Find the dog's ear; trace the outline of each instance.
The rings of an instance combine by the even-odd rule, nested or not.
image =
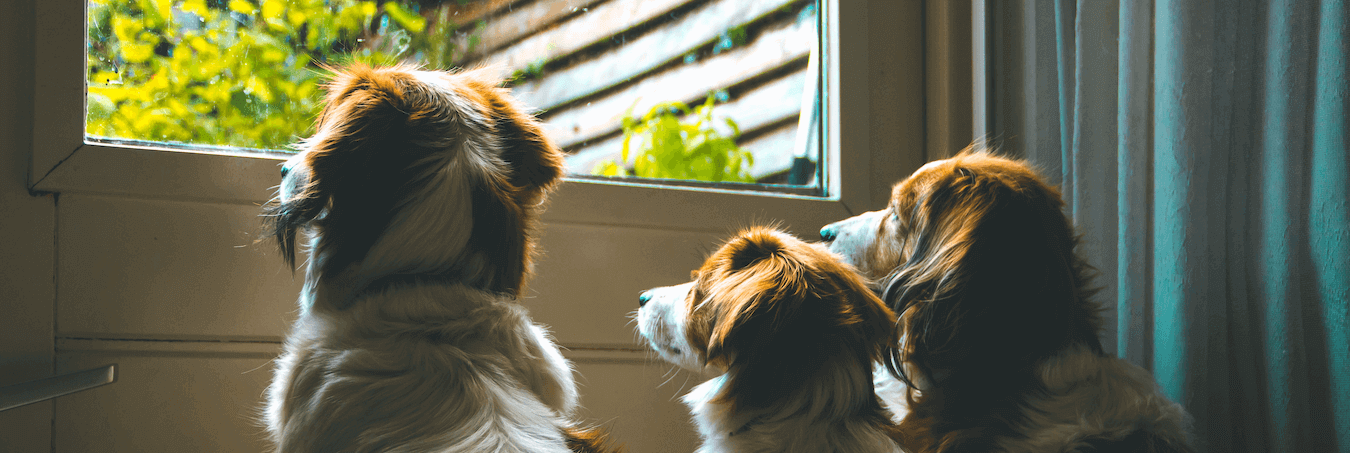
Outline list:
[[[784,263],[775,259],[774,254],[781,250],[782,244],[778,239],[769,235],[742,231],[739,235],[720,248],[705,264],[706,271],[698,275],[707,282],[703,304],[711,307],[713,315],[709,318],[712,322],[705,355],[709,363],[724,368],[728,367],[734,358],[749,349],[750,345],[738,345],[734,340],[745,333],[747,324],[752,324],[752,328],[761,328],[755,317],[768,309],[763,306],[774,304],[777,291],[770,286],[783,271],[777,268]],[[782,284],[793,284],[789,280]]]
[[[782,236],[773,231],[762,229],[753,229],[744,231],[740,234],[737,242],[729,248],[726,258],[728,270],[732,272],[742,271],[760,261],[773,258],[779,253],[784,251],[787,247]]]
[[[752,228],[740,232],[725,244],[704,264],[707,271],[699,275],[709,283],[705,299],[713,301],[716,309],[708,347],[708,361],[716,363],[726,357],[726,340],[742,335],[747,324],[755,324],[759,317],[778,308],[794,304],[792,300],[781,300],[780,293],[793,293],[801,284],[799,272],[788,259],[784,235],[766,228]]]
[[[467,72],[461,74],[477,92],[482,95],[492,121],[495,136],[501,140],[502,158],[511,167],[510,184],[526,197],[520,201],[522,205],[532,205],[538,203],[541,193],[551,188],[564,174],[564,154],[545,134],[541,123],[502,88],[498,87],[498,82],[490,76],[491,69],[486,68]]]
[[[266,221],[266,229],[276,241],[280,252],[286,264],[294,270],[296,257],[296,234],[322,212],[327,203],[327,198],[312,192],[296,195],[283,202],[278,197],[264,207],[264,217]],[[300,187],[309,186],[307,170],[297,169],[292,171],[289,177],[299,180],[296,184]]]
[[[414,168],[420,165],[430,167],[424,147],[415,144],[415,140],[450,135],[438,119],[439,104],[420,82],[413,80],[406,68],[376,69],[360,64],[335,71],[327,86],[326,105],[320,116],[314,136],[304,142],[304,163],[310,172],[308,184],[302,187],[294,199],[310,208],[306,215],[317,215],[312,208],[329,208],[317,222],[329,244],[341,244],[322,265],[326,273],[332,274],[346,266],[362,260],[391,220],[399,201],[409,198],[409,192],[417,186],[415,177],[427,173]]]
[[[527,205],[537,203],[540,193],[549,189],[562,177],[564,170],[563,154],[544,133],[540,124],[534,116],[522,112],[505,97],[494,98],[492,107],[495,118],[494,125],[504,144],[503,157],[512,167],[511,179],[512,185],[531,193],[535,198],[521,201]]]
[[[912,387],[921,379],[933,379],[935,374],[945,375],[956,367],[984,366],[972,363],[991,353],[994,341],[1012,342],[1016,339],[991,339],[974,324],[984,322],[994,315],[987,307],[995,302],[972,297],[972,289],[967,285],[977,259],[972,250],[978,239],[975,232],[1001,194],[989,191],[993,186],[977,187],[967,169],[944,165],[927,174],[913,176],[914,184],[907,184],[905,212],[911,225],[906,245],[912,248],[907,261],[887,277],[882,299],[897,313],[904,343],[886,360],[889,370]],[[907,376],[903,364],[925,376]]]
[[[905,343],[888,365],[899,375],[901,361],[934,378],[950,377],[970,383],[987,381],[987,373],[1031,366],[1075,340],[1097,345],[1086,303],[1078,292],[1082,275],[1077,269],[1079,262],[1072,254],[1073,242],[1070,224],[1060,211],[1062,203],[1054,190],[1040,182],[1032,171],[1011,161],[972,154],[922,187],[910,216],[916,227],[909,233],[914,249],[909,260],[890,276],[883,296],[899,316]]]
[[[378,69],[362,65],[354,65],[334,73],[327,86],[326,106],[321,113],[315,135],[304,143],[307,148],[306,162],[313,171],[311,189],[334,196],[343,190],[353,193],[366,193],[397,190],[403,186],[406,167],[425,156],[420,146],[409,146],[411,132],[427,135],[446,135],[450,132],[433,125],[440,106],[422,84],[412,79],[406,68]]]
[[[517,296],[523,288],[531,268],[535,244],[532,234],[547,191],[559,181],[564,171],[563,153],[546,136],[539,121],[520,106],[491,74],[492,69],[486,68],[455,74],[456,84],[465,88],[460,95],[472,98],[490,131],[496,153],[488,158],[493,161],[495,171],[483,175],[485,182],[473,188],[473,227],[470,248],[481,253],[485,260],[482,284],[489,290]]]
[[[284,259],[293,268],[295,260],[297,231],[318,218],[343,188],[369,176],[353,170],[368,168],[368,164],[379,161],[377,153],[361,152],[363,148],[380,136],[389,134],[389,130],[407,118],[402,112],[401,89],[393,80],[378,73],[374,68],[358,64],[344,69],[330,68],[330,79],[326,85],[325,105],[317,120],[315,134],[301,143],[304,154],[301,164],[287,170],[284,184],[291,184],[292,192],[285,201],[276,201],[266,208],[270,230],[277,241]],[[350,229],[340,227],[325,234],[341,236]],[[348,190],[358,198],[362,190]],[[348,195],[339,197],[346,201]]]
[[[858,382],[830,382],[825,385],[857,387],[859,394],[871,394],[870,364],[895,343],[893,316],[857,276],[825,252],[782,234],[760,231],[742,235],[721,258],[726,266],[726,274],[718,278],[707,296],[721,306],[709,343],[709,362],[727,368],[729,377],[728,391],[719,396],[720,401],[751,407],[764,407],[805,386],[822,384],[813,380],[845,368],[854,371]]]

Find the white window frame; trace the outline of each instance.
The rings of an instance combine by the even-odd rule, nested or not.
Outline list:
[[[543,220],[597,224],[704,230],[719,230],[743,226],[747,213],[764,222],[777,221],[800,228],[814,228],[884,204],[889,193],[873,193],[872,187],[868,70],[867,2],[852,0],[823,0],[825,109],[823,197],[578,179],[569,178],[553,196]],[[273,197],[273,188],[279,181],[278,165],[288,156],[280,153],[209,152],[85,142],[86,57],[85,52],[85,0],[46,0],[36,3],[34,139],[28,186],[33,193],[95,193],[166,199],[246,203],[262,203]]]

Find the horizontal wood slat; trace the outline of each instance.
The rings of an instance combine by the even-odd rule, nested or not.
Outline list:
[[[526,65],[539,60],[547,60],[571,53],[678,8],[691,0],[644,0],[639,2],[594,0],[540,0],[511,7],[486,21],[482,29],[460,35],[457,39],[457,48],[468,48],[469,40],[475,36],[479,42],[462,57],[466,63],[473,64],[487,56],[489,62],[500,64],[522,62]],[[490,57],[495,54],[513,54],[514,61]],[[507,50],[502,49],[513,44],[523,44]],[[472,26],[468,21],[458,21],[463,26]]]
[[[789,132],[794,132],[805,84],[805,71],[797,71],[760,86],[731,101],[715,106],[713,115],[715,127],[725,132],[730,132],[723,120],[728,117],[736,121],[744,136],[761,136],[774,134],[785,125]],[[575,174],[590,174],[596,165],[609,160],[618,161],[622,151],[622,133],[592,142],[579,144],[567,159],[568,172]],[[751,168],[750,174],[758,178],[778,172],[790,165],[793,137],[789,136],[784,148],[772,148],[766,145],[781,141],[765,141],[750,149],[755,155],[756,162]],[[761,157],[769,154],[782,154],[782,159]],[[775,166],[782,162],[786,162],[785,166]]]
[[[672,11],[691,0],[644,0],[640,1],[610,1],[597,6],[567,21],[553,25],[548,28],[503,49],[496,50],[475,63],[506,68],[512,70],[569,55],[594,44],[609,40],[614,36],[645,22],[652,20]],[[516,20],[517,24],[507,24],[502,27],[513,27],[522,26],[521,22],[526,22],[527,18],[522,16]],[[755,0],[762,2],[773,0]]]
[[[633,78],[653,71],[664,64],[681,59],[696,48],[713,42],[729,29],[749,23],[790,3],[783,0],[723,0],[704,5],[673,22],[592,59],[567,68],[551,72],[541,79],[530,81],[517,85],[529,104],[546,110],[616,86]],[[501,59],[514,59],[514,47],[499,54]],[[521,66],[507,64],[513,68]]]
[[[768,70],[804,60],[810,53],[813,25],[806,23],[788,23],[775,26],[744,47],[734,49],[692,64],[681,65],[666,71],[652,75],[601,98],[572,106],[566,109],[546,112],[543,116],[551,128],[552,137],[563,147],[569,147],[617,131],[623,114],[631,108],[634,115],[641,115],[660,102],[679,101],[692,104],[701,101],[709,92],[735,85],[756,77]],[[529,87],[517,87],[518,95],[530,102],[540,102],[536,94],[526,91]]]
[[[434,11],[423,11],[433,20],[453,20],[460,24],[459,48],[467,49],[470,38],[476,42],[462,62],[465,67],[488,65],[503,73],[523,74],[512,86],[514,95],[539,112],[552,139],[569,152],[568,165],[570,174],[588,174],[601,162],[619,160],[622,147],[622,115],[642,116],[658,103],[678,101],[697,107],[709,94],[724,90],[731,99],[715,106],[716,125],[725,132],[724,118],[735,119],[743,135],[738,141],[756,156],[750,170],[757,179],[778,174],[791,167],[797,117],[801,108],[811,49],[818,36],[815,23],[806,12],[816,2],[809,0],[484,0],[460,6],[448,1]],[[729,35],[737,36],[730,47],[726,41]]]

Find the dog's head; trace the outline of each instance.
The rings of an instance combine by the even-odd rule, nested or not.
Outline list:
[[[685,368],[725,373],[728,383],[716,400],[744,407],[763,407],[813,385],[821,385],[821,374],[844,370],[862,382],[831,382],[827,385],[865,387],[857,392],[871,398],[871,365],[896,343],[894,316],[847,265],[842,264],[824,248],[769,228],[752,228],[739,233],[708,258],[689,283],[646,291],[639,297],[638,330],[664,359]]]
[[[1098,307],[1090,301],[1090,268],[1074,254],[1077,239],[1063,211],[1060,194],[1024,163],[970,148],[953,158],[929,163],[894,187],[889,206],[826,226],[821,233],[830,249],[880,284],[875,288],[900,318],[901,346],[890,359],[892,370],[904,379],[942,379],[956,375],[988,379],[993,370],[1025,369],[1075,341],[1100,352],[1098,333],[1101,323]],[[920,376],[905,376],[917,370]]]
[[[316,235],[311,267],[321,275],[364,281],[394,274],[452,274],[479,288],[514,295],[519,293],[528,269],[533,245],[530,233],[546,192],[563,174],[562,154],[544,135],[537,120],[520,108],[486,71],[449,72],[425,71],[405,66],[377,68],[357,64],[333,72],[315,134],[300,144],[300,152],[284,164],[280,194],[268,208],[271,230],[288,264],[295,265],[297,231],[309,229]]]

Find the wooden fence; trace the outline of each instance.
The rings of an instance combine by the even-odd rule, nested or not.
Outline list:
[[[799,113],[815,104],[815,74],[808,78],[810,56],[818,38],[815,0],[480,0],[461,5],[452,0],[422,13],[431,20],[453,20],[463,31],[456,36],[458,49],[469,49],[456,61],[458,66],[490,65],[522,75],[513,88],[515,95],[539,110],[555,140],[570,153],[567,162],[571,174],[589,174],[601,161],[618,161],[623,137],[621,123],[624,113],[643,114],[659,103],[673,100],[698,105],[711,93],[723,92],[714,117],[731,117],[742,129],[738,144],[755,155],[750,173],[762,183],[785,183],[794,162],[794,149],[814,166],[819,147],[798,148]],[[812,176],[800,183],[819,184]]]

